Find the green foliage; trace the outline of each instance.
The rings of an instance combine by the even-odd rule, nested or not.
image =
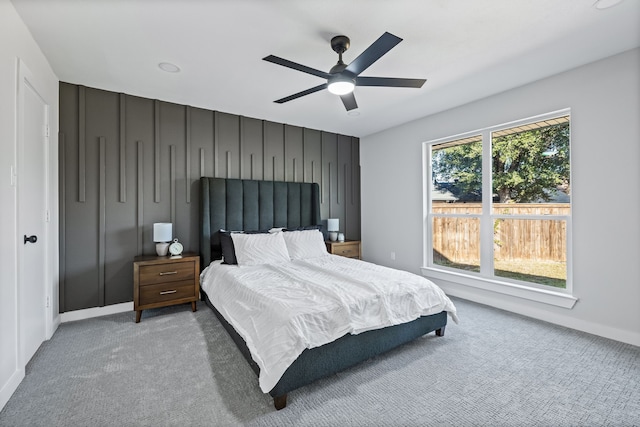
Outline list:
[[[556,125],[494,138],[492,142],[492,184],[495,201],[503,203],[512,201],[522,203],[542,201],[549,201],[559,187],[568,194],[570,189],[569,162],[569,123]],[[440,149],[433,152],[434,181],[441,183],[455,183],[446,188],[461,200],[480,200],[481,191],[482,151],[481,142],[473,142]]]
[[[450,191],[460,200],[465,201],[481,201],[482,177],[482,141],[468,143],[441,149],[433,152],[433,164],[434,178],[436,182],[441,182],[454,183],[454,185],[447,188]]]
[[[497,194],[501,203],[512,201],[523,203],[539,201],[548,201],[558,187],[565,187],[568,191],[569,181],[569,124],[558,125],[495,138],[492,145],[493,191]]]

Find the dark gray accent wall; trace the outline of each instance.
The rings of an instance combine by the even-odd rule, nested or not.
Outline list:
[[[156,253],[151,231],[154,222],[173,222],[175,235],[189,252],[199,252],[198,225],[198,180],[201,176],[319,183],[321,192],[321,216],[340,218],[340,226],[348,239],[360,239],[360,178],[358,138],[111,92],[60,82],[60,89],[60,285],[60,308],[62,312],[132,301],[133,273],[132,263],[135,256]]]

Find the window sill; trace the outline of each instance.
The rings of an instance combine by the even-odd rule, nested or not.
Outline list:
[[[474,276],[466,274],[429,267],[421,267],[422,275],[430,279],[444,280],[459,285],[476,288],[508,295],[528,300],[552,305],[569,309],[573,308],[578,299],[572,295],[556,291],[536,288]]]

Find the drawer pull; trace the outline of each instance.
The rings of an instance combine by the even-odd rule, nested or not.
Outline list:
[[[176,293],[178,291],[176,290],[167,290],[169,291],[164,291],[160,292],[160,295],[164,295]]]
[[[169,275],[173,275],[179,273],[176,271],[173,271],[169,272],[160,272],[159,274],[160,276]]]

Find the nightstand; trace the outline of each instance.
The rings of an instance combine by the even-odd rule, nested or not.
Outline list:
[[[325,241],[328,253],[356,259],[361,259],[361,241],[357,240],[345,240],[344,242],[332,241]]]
[[[199,287],[200,259],[199,254],[184,254],[180,256],[139,256],[134,258],[134,309],[136,313],[136,323],[140,322],[142,310],[191,302],[192,311],[196,311],[196,301],[198,300],[200,291]]]

